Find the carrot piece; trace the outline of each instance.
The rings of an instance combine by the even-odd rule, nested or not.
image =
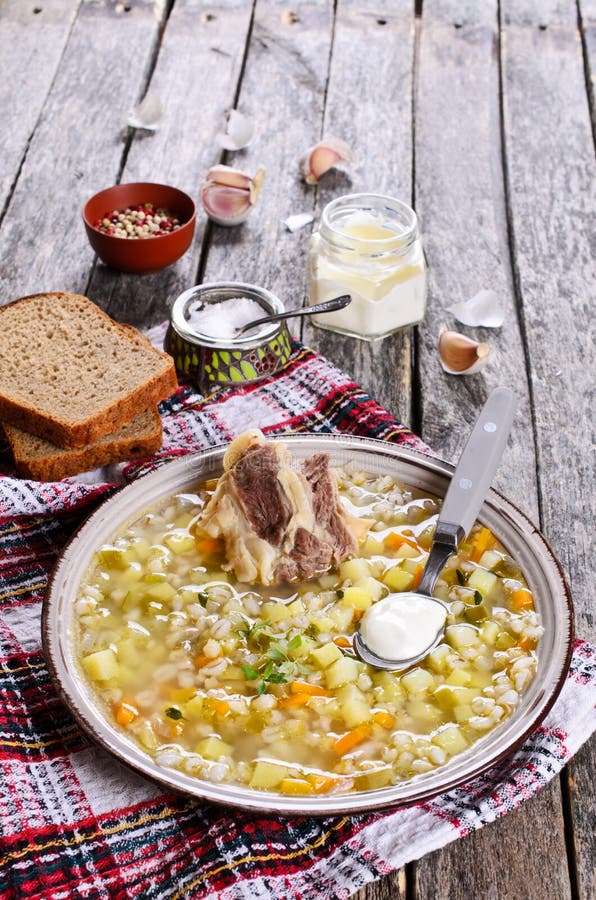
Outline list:
[[[523,650],[528,650],[534,648],[534,642],[529,636],[523,636],[518,642],[518,647]]]
[[[339,636],[335,638],[334,637],[333,641],[338,647],[342,648],[351,648],[352,644],[349,639],[343,636]]]
[[[221,647],[217,657],[208,656],[201,654],[197,655],[194,659],[194,663],[197,668],[200,668],[212,662],[217,658],[222,655]]]
[[[224,547],[222,540],[206,536],[196,536],[196,550],[202,555],[211,555],[222,551]]]
[[[306,777],[313,787],[316,794],[317,793],[325,793],[330,791],[338,784],[337,779],[330,777],[313,773],[309,773]]]
[[[482,527],[475,537],[471,557],[472,561],[477,562],[479,561],[482,555],[494,542],[490,531],[486,527]]]
[[[411,586],[411,590],[416,590],[419,585],[420,581],[421,581],[424,570],[424,565],[419,565],[416,570],[413,576],[413,581]]]
[[[125,726],[131,723],[138,715],[138,710],[131,704],[124,701],[117,705],[114,713],[116,721],[119,724]]]
[[[385,545],[389,549],[396,550],[400,548],[404,543],[418,550],[420,549],[416,541],[411,538],[406,537],[403,533],[397,532],[390,532],[384,540]]]
[[[304,682],[299,682],[295,681],[290,683],[290,692],[293,694],[306,694],[312,696],[317,696],[330,697],[333,695],[330,691],[319,686]]]
[[[312,695],[304,693],[300,693],[298,694],[292,694],[278,700],[278,706],[284,708],[305,705],[311,699]]]
[[[223,716],[227,714],[230,710],[230,704],[226,701],[215,698],[211,698],[210,704],[213,710],[219,715]]]
[[[349,752],[369,737],[371,732],[370,726],[366,724],[362,724],[357,726],[351,731],[345,734],[334,743],[333,748],[335,752],[338,756],[342,756]]]
[[[512,593],[511,598],[511,603],[515,610],[520,611],[526,609],[534,609],[534,604],[532,595],[529,590],[522,588]]]
[[[373,714],[373,721],[377,724],[384,728],[388,729],[392,727],[394,723],[394,717],[389,713],[385,711],[379,711]]]

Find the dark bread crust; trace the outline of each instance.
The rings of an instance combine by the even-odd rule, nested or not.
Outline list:
[[[153,406],[170,395],[178,387],[174,363],[169,355],[150,346],[146,338],[127,326],[117,324],[86,297],[61,292],[30,295],[0,308],[0,419],[25,431],[43,438],[61,447],[76,448],[94,443],[104,436],[113,433],[143,410]],[[107,398],[103,406],[91,413],[82,413],[70,418],[56,410],[49,412],[37,406],[27,398],[28,371],[23,367],[22,379],[19,376],[19,396],[17,401],[11,394],[11,385],[2,385],[2,355],[15,367],[19,361],[10,357],[11,349],[8,337],[2,347],[3,319],[9,309],[13,320],[15,308],[22,304],[25,319],[30,320],[29,309],[36,301],[50,299],[58,305],[63,298],[69,306],[77,307],[96,321],[103,335],[112,332],[121,351],[123,341],[130,344],[131,362],[140,369],[138,383]],[[69,384],[64,385],[64,409],[68,408]],[[72,323],[74,343],[77,338],[77,321]],[[143,361],[151,371],[143,378],[142,371]],[[47,350],[50,346],[51,337],[42,335]],[[105,364],[108,376],[110,360],[106,359]],[[104,388],[98,380],[98,391]]]
[[[156,409],[145,411],[115,433],[105,436],[96,442],[81,448],[61,448],[6,423],[0,425],[12,451],[17,472],[21,476],[40,481],[54,481],[99,467],[153,454],[162,446],[162,426],[160,416]]]

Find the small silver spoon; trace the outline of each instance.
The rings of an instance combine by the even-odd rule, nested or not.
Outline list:
[[[348,305],[352,300],[351,295],[342,295],[332,299],[316,305],[288,311],[263,317],[248,323],[237,329],[237,334],[242,334],[260,325],[289,318],[298,317],[334,311],[341,309]]]
[[[354,648],[360,658],[376,668],[394,671],[404,669],[425,658],[443,637],[448,609],[447,605],[432,595],[436,582],[448,559],[456,551],[473,526],[497,469],[510,432],[517,404],[514,394],[508,388],[497,388],[490,394],[473,428],[451,479],[436,526],[430,551],[422,577],[416,592],[393,593],[379,601],[367,610],[354,637]],[[363,634],[370,631],[376,617],[378,621],[390,603],[395,614],[394,604],[400,604],[399,615],[407,630],[409,618],[412,627],[416,616],[427,616],[431,633],[422,650],[407,656],[396,645],[394,657],[386,658],[367,645]],[[383,639],[390,633],[386,618]]]

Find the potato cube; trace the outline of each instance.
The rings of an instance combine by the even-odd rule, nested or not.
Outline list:
[[[483,642],[491,646],[494,645],[500,630],[499,626],[496,622],[488,621],[481,626],[480,632],[480,636]]]
[[[338,603],[334,608],[329,611],[329,616],[333,621],[337,630],[340,632],[346,632],[354,617],[354,607],[348,606]]]
[[[195,540],[194,536],[190,535],[186,532],[180,531],[173,531],[164,536],[164,543],[173,553],[177,555],[189,552],[194,551],[195,547]]]
[[[462,724],[467,722],[474,714],[471,705],[467,704],[459,704],[454,707],[453,711],[453,715],[457,723]]]
[[[288,611],[288,605],[277,602],[268,602],[263,605],[262,610],[263,619],[274,624],[292,618],[291,614]]]
[[[344,588],[344,595],[342,599],[342,603],[347,606],[351,606],[355,609],[364,610],[368,609],[373,603],[373,597],[368,591],[362,588],[354,586]]]
[[[354,683],[349,683],[342,686],[337,692],[337,696],[339,701],[342,716],[348,727],[352,728],[371,719],[371,711],[365,696]]]
[[[341,563],[339,567],[339,574],[342,581],[349,580],[355,582],[361,578],[367,577],[370,573],[370,564],[367,559],[359,558],[354,558]]]
[[[109,648],[104,650],[98,651],[84,657],[82,661],[83,667],[90,678],[95,681],[107,681],[117,677],[119,673],[119,667],[116,655],[112,649]]]
[[[326,633],[331,631],[335,628],[335,623],[333,619],[329,616],[320,616],[312,619],[312,623],[315,627],[319,633]]]
[[[466,749],[468,744],[460,729],[457,725],[448,725],[439,731],[431,738],[432,742],[443,749],[450,755],[454,755]]]
[[[501,562],[503,558],[501,554],[493,550],[486,550],[481,556],[479,560],[479,565],[487,570],[492,570]]]
[[[341,661],[344,657],[339,647],[334,642],[330,642],[311,652],[311,656],[317,665],[322,669],[326,668],[336,661]]]
[[[371,770],[365,774],[361,775],[356,778],[356,785],[359,790],[375,790],[387,786],[392,783],[392,770],[390,766]]]
[[[433,698],[444,711],[449,712],[459,705],[467,703],[471,703],[472,699],[477,696],[477,692],[466,687],[443,684],[437,687],[433,693]]]
[[[383,550],[383,541],[375,537],[370,533],[365,540],[363,546],[363,552],[368,556],[373,556],[382,554]]]
[[[433,675],[427,670],[417,667],[401,676],[401,683],[409,694],[418,694],[423,693],[435,687],[435,681]]]
[[[285,607],[289,615],[293,618],[298,616],[302,616],[305,612],[305,608],[303,603],[301,599],[296,599]]]
[[[277,787],[281,781],[289,776],[291,771],[289,767],[261,760],[258,760],[255,765],[252,777],[249,784],[251,788],[268,790]]]
[[[446,684],[456,686],[469,686],[471,682],[471,674],[468,669],[461,667],[452,671],[446,679]]]
[[[391,591],[398,592],[409,590],[412,586],[415,577],[410,573],[406,572],[398,565],[388,570],[383,576],[382,581]]]
[[[493,573],[480,568],[476,568],[469,577],[467,583],[468,587],[479,592],[483,597],[487,597],[497,582],[497,576]]]
[[[165,602],[169,601],[176,593],[176,589],[170,584],[166,582],[160,582],[162,583],[152,584],[145,590],[145,596],[147,599]]]
[[[198,743],[195,749],[197,753],[207,759],[215,761],[221,757],[230,756],[232,752],[232,747],[216,736],[209,736]]]
[[[306,795],[314,793],[314,788],[312,784],[304,779],[290,777],[292,778],[284,778],[279,785],[279,789],[281,793],[292,796],[301,795]]]
[[[371,576],[359,580],[354,584],[354,588],[356,588],[364,590],[372,596],[373,601],[379,600],[386,592],[382,582]]]
[[[403,543],[395,553],[395,558],[400,559],[412,559],[420,557],[420,550],[411,546],[407,543]]]
[[[414,730],[421,728],[424,730],[438,726],[443,721],[443,717],[440,711],[433,704],[420,699],[409,699],[405,705],[407,713],[414,719]]]
[[[201,718],[203,710],[204,698],[202,694],[197,693],[194,697],[188,699],[184,705],[184,712],[186,716],[193,718]]]
[[[458,650],[472,647],[478,643],[478,631],[473,625],[453,625],[446,628],[445,636],[447,641],[454,649]]]
[[[447,663],[446,661],[451,651],[448,645],[441,643],[429,653],[426,659],[426,663],[437,673],[444,673],[447,669]]]
[[[342,655],[342,658],[335,661],[326,669],[325,675],[327,688],[332,690],[343,685],[357,680],[359,673],[359,669],[357,663],[354,659]]]

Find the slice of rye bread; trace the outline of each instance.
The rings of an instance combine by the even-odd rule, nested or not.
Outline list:
[[[134,330],[116,323],[85,297],[64,293],[49,293],[26,297],[0,308],[0,419],[8,424],[47,440],[61,447],[83,447],[115,432],[142,410],[150,408],[172,393],[178,387],[174,365],[171,356],[151,347],[143,336]]]
[[[103,437],[96,442],[81,448],[60,448],[42,438],[32,435],[6,423],[0,424],[13,454],[17,471],[20,476],[40,481],[54,481],[98,467],[152,454],[160,448],[162,443],[162,424],[158,411],[154,408],[141,413],[114,433]]]

